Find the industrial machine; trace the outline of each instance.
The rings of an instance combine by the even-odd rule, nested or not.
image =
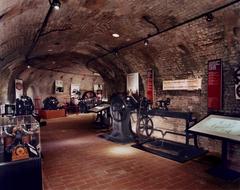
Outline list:
[[[79,107],[80,113],[87,113],[89,109],[93,108],[94,107],[100,103],[98,102],[97,97],[94,91],[85,91],[87,92],[83,93],[82,97],[79,101]]]
[[[16,101],[16,115],[30,115],[32,114],[34,110],[34,106],[33,102],[31,98],[27,96],[21,96],[21,98],[17,98]]]
[[[57,98],[53,97],[48,97],[43,101],[44,107],[44,109],[47,110],[57,110],[58,108],[59,100],[58,102]]]
[[[117,95],[113,97],[111,101],[110,112],[112,119],[112,130],[111,134],[105,136],[106,139],[110,140],[115,142],[126,143],[133,141],[134,137],[134,135],[131,130],[130,115],[130,113],[138,108],[138,104],[137,100],[133,97],[131,96],[127,96]]]
[[[196,122],[196,118],[193,117],[191,112],[185,112],[171,111],[167,108],[170,103],[170,99],[168,98],[165,100],[158,100],[158,108],[150,108],[147,101],[140,102],[140,107],[139,111],[137,115],[136,134],[136,144],[132,146],[134,147],[166,158],[181,162],[185,162],[192,159],[197,157],[206,153],[204,150],[197,147],[197,141],[196,137],[188,132],[188,129]],[[169,140],[167,137],[176,137],[172,139],[174,139],[181,136],[181,140],[185,140],[185,143],[174,141],[170,138]],[[178,121],[182,125],[170,125],[173,118],[175,122]],[[190,139],[193,139],[194,145],[190,145]]]

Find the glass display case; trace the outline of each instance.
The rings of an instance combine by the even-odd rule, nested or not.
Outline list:
[[[0,117],[0,189],[8,190],[13,189],[33,189],[40,190],[42,189],[41,166],[41,157],[40,134],[40,126],[37,120],[33,116],[29,115],[24,115],[21,116]],[[26,185],[21,182],[26,180],[26,179],[30,182]],[[18,183],[13,183],[12,179],[17,180]]]

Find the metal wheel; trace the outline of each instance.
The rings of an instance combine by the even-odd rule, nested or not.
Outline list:
[[[235,84],[238,84],[240,81],[240,67],[238,68],[237,69],[234,73],[234,76]]]
[[[152,135],[153,131],[153,123],[151,118],[147,116],[143,116],[145,117],[140,118],[138,129],[138,133],[142,136],[145,136],[150,137]]]

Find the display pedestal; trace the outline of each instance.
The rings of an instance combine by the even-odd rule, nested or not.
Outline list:
[[[24,160],[18,161],[6,162],[5,164],[4,162],[0,164],[0,189],[5,190],[18,190],[22,189],[27,190],[42,190],[42,183],[41,162],[41,158],[39,157],[37,158],[32,158]]]
[[[238,172],[225,167],[226,166],[220,165],[219,166],[209,169],[208,172],[210,175],[220,178],[227,181],[234,181],[239,179],[240,177],[240,173]]]
[[[46,119],[50,119],[55,118],[64,117],[66,116],[65,111],[65,109],[60,109],[58,110],[41,110],[40,113],[41,118]]]
[[[40,131],[40,126],[33,116],[29,115],[23,115],[25,116],[4,117],[0,117],[0,190],[42,190],[42,181],[41,158]]]

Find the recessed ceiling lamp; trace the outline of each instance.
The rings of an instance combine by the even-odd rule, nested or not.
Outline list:
[[[113,51],[113,52],[116,57],[120,54],[119,53],[117,48],[116,47]]]
[[[144,45],[147,46],[149,45],[149,42],[146,38],[144,41]]]
[[[112,36],[116,38],[119,38],[121,36],[119,34],[115,33],[113,33]]]
[[[211,22],[212,21],[214,17],[212,13],[208,13],[206,16],[206,21]]]
[[[58,0],[53,0],[52,5],[56,10],[59,10],[61,5],[60,1]]]

